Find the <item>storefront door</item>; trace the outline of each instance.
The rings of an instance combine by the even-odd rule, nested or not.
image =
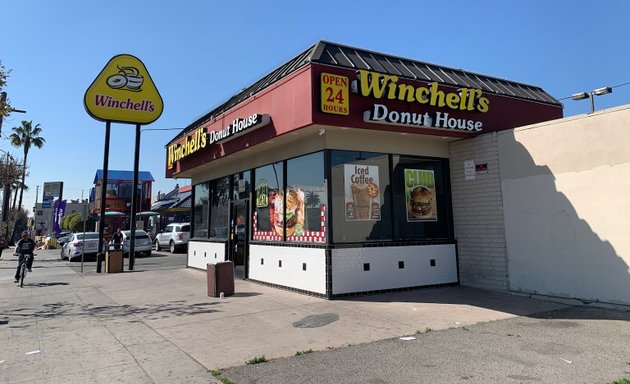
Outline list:
[[[249,223],[248,200],[240,200],[231,202],[231,212],[230,251],[229,259],[234,262],[237,277],[246,278],[247,276],[247,269],[246,271],[248,256]]]

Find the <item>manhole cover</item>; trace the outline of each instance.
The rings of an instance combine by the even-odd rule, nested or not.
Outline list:
[[[334,322],[339,319],[339,315],[332,313],[324,313],[326,314],[311,315],[304,318],[298,321],[293,323],[293,326],[297,328],[315,328],[324,326]]]

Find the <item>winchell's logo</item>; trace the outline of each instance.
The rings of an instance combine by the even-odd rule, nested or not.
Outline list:
[[[437,82],[433,82],[425,86],[416,86],[398,83],[400,77],[391,75],[387,75],[364,70],[358,70],[358,80],[354,80],[351,85],[352,92],[357,92],[364,97],[373,97],[377,99],[397,100],[417,103],[441,108],[445,107],[456,110],[467,111],[476,111],[484,113],[489,110],[489,99],[483,96],[483,91],[479,89],[469,88],[461,88],[456,92],[447,92],[440,90]]]

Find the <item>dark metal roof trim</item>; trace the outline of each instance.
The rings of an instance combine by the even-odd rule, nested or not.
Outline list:
[[[175,140],[192,130],[220,115],[241,102],[263,90],[278,81],[310,63],[316,63],[351,69],[366,69],[382,73],[394,75],[414,80],[429,81],[435,81],[449,86],[477,88],[487,92],[502,95],[553,105],[561,107],[561,103],[539,87],[451,68],[423,62],[375,52],[324,41],[320,41],[250,86],[246,87],[223,103],[219,105],[203,116],[190,124],[171,141]]]

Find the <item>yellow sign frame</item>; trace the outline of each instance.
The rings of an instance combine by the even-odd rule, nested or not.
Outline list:
[[[161,116],[163,109],[163,100],[144,64],[137,58],[128,54],[122,54],[112,57],[87,90],[84,96],[84,105],[89,115],[98,120],[134,124],[149,124],[155,121]]]

